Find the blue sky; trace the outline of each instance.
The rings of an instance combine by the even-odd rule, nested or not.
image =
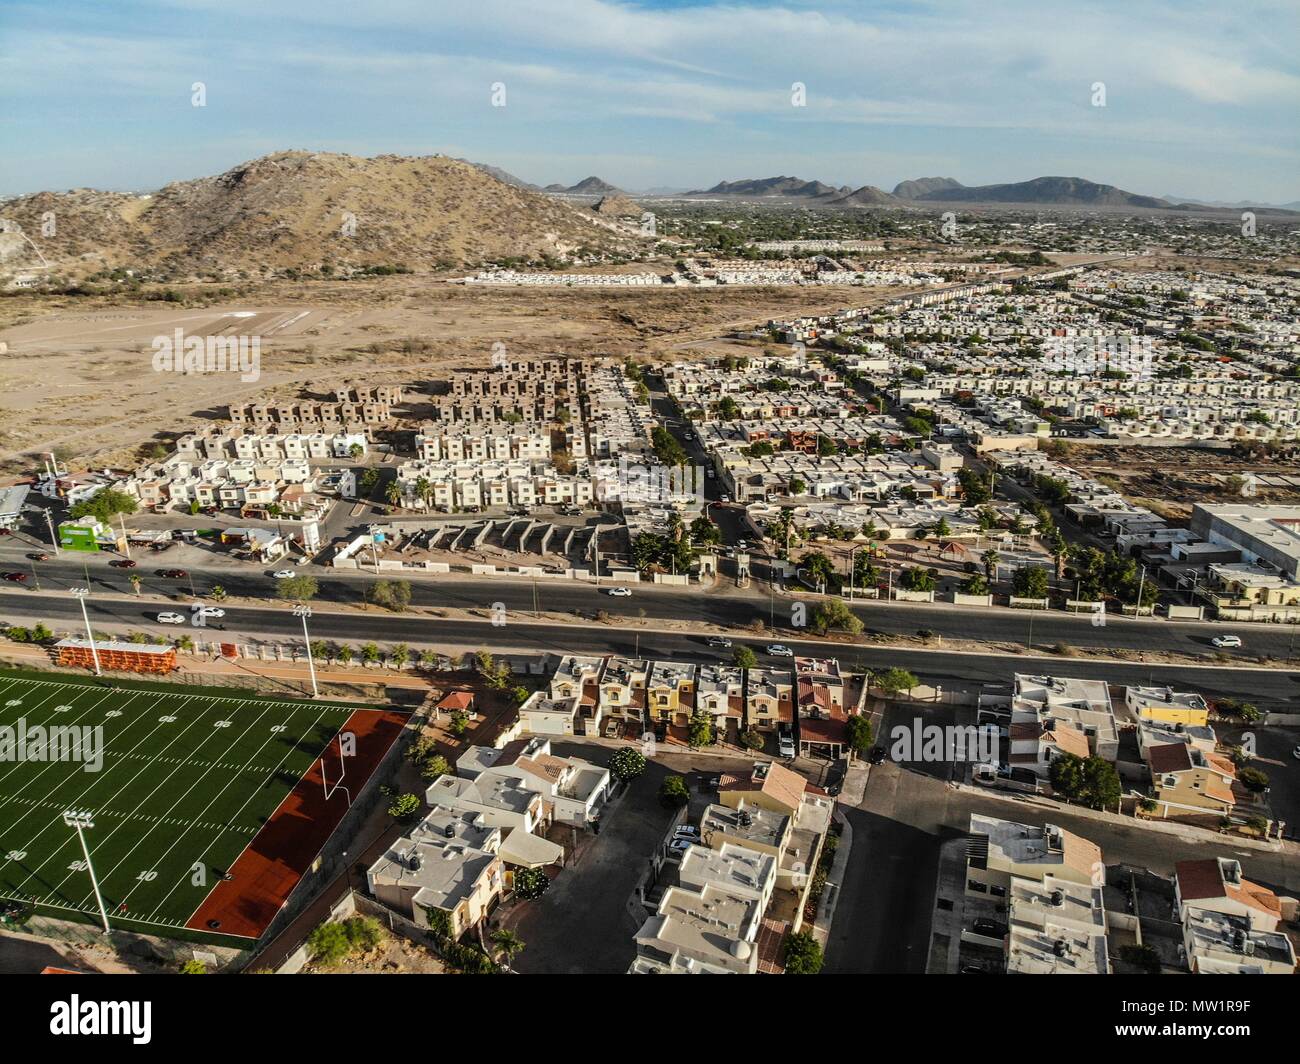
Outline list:
[[[246,159],[283,149],[409,154],[444,153],[496,164],[534,183],[573,182],[593,172],[625,188],[706,187],[720,180],[788,174],[854,186],[943,174],[973,185],[1053,174],[1087,177],[1147,194],[1280,202],[1300,199],[1300,6],[1295,0],[1071,2],[1028,0],[901,2],[621,2],[602,0],[60,0],[57,4],[2,0],[0,15],[0,195],[77,186],[141,189],[224,170]],[[193,82],[207,84],[207,106],[191,107]],[[806,107],[791,106],[792,83],[806,85]],[[505,84],[506,107],[491,107],[491,85]],[[1105,83],[1106,107],[1091,105],[1095,82]]]

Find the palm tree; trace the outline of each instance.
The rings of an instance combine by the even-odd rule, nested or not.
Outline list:
[[[981,555],[984,566],[986,576],[991,580],[1001,559],[1000,553],[994,548],[989,548]]]
[[[209,593],[210,597],[215,601],[219,602],[224,601],[227,597],[227,593],[222,585],[217,584],[212,587]]]
[[[497,952],[505,958],[505,962],[508,966],[518,953],[525,949],[525,942],[513,931],[506,928],[498,928],[491,933],[489,937]]]
[[[385,488],[385,498],[390,505],[397,505],[403,497],[401,486],[397,481],[389,481]]]
[[[419,477],[415,484],[415,491],[417,495],[421,500],[426,511],[429,509],[429,502],[432,492],[432,484],[426,477]]]
[[[130,582],[137,597],[140,593],[142,582],[142,577],[136,573],[132,573],[129,577]]]

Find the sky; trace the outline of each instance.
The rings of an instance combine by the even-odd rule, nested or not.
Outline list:
[[[141,190],[221,171],[258,156],[287,149],[409,155],[441,153],[497,165],[534,184],[573,183],[593,173],[625,189],[706,188],[722,180],[783,175],[888,189],[907,177],[949,176],[971,185],[1055,175],[1083,177],[1143,194],[1276,203],[1300,200],[1300,4],[1293,0],[1085,0],[947,0],[903,2],[513,0],[0,0],[0,195],[77,187]],[[204,83],[205,105],[193,107],[194,83]]]

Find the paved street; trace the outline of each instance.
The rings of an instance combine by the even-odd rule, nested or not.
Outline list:
[[[1022,801],[1000,799],[952,789],[933,777],[887,763],[873,768],[862,805],[845,810],[853,835],[851,861],[841,890],[827,952],[826,971],[841,973],[921,973],[925,968],[941,842],[965,833],[972,812],[1038,825],[1052,821],[1099,844],[1106,864],[1122,863],[1168,875],[1178,860],[1216,855],[1240,859],[1246,876],[1287,895],[1300,891],[1300,860],[1291,849],[1269,852],[1208,839],[1194,841],[1135,825],[1098,820],[1062,807],[1045,808]]]
[[[1263,708],[1300,713],[1300,675],[1285,670],[1103,662],[1043,655],[959,653],[943,649],[906,649],[798,638],[779,632],[779,641],[806,655],[835,654],[847,669],[906,667],[926,683],[972,690],[986,683],[1009,683],[1013,672],[1034,669],[1066,677],[1097,677],[1116,683],[1167,683],[1192,687],[1211,698],[1241,697],[1244,691]],[[708,648],[705,635],[655,631],[651,622],[573,626],[522,621],[495,628],[488,619],[445,618],[374,611],[358,613],[317,609],[311,621],[312,637],[354,644],[370,639],[465,652],[482,647],[525,654],[614,653],[710,662],[728,654]],[[44,622],[65,631],[80,631],[80,607],[72,597],[0,590],[0,618],[11,623]],[[270,607],[227,607],[222,636],[268,636],[290,641],[301,639],[301,624],[286,604]],[[127,625],[174,637],[178,630],[154,623],[158,610],[175,607],[125,596],[87,598],[92,623]],[[768,637],[735,640],[755,648],[763,661]]]
[[[645,584],[636,586],[630,598],[613,598],[603,588],[581,582],[453,575],[411,578],[413,605],[483,610],[500,601],[511,616],[526,617],[538,610],[591,617],[597,611],[632,619],[692,621],[725,628],[744,628],[756,621],[788,631],[792,597],[758,583],[740,590],[725,575],[715,587],[682,589]],[[1221,624],[1109,617],[1105,626],[1094,626],[1089,615],[916,603],[858,601],[851,608],[864,621],[866,636],[912,636],[924,629],[943,637],[1050,649],[1058,644],[1151,652],[1173,652],[1212,658],[1210,639],[1226,630]],[[68,551],[43,563],[30,561],[20,543],[0,543],[0,571],[27,573],[26,587],[59,590],[87,584],[95,591],[132,594],[131,573],[139,575],[143,593],[205,595],[218,584],[231,596],[274,599],[276,582],[269,572],[292,563],[287,561],[262,568],[235,563],[217,554],[200,565],[173,560],[173,554],[137,551],[138,567],[132,571],[109,567],[110,555],[72,556]],[[1283,660],[1295,652],[1300,625],[1237,625],[1244,647],[1224,654],[1250,661],[1262,656]],[[346,572],[311,566],[300,569],[318,579],[317,601],[358,604],[376,579],[406,578],[400,573]],[[158,576],[158,569],[185,568],[188,577],[177,580]],[[730,511],[714,506],[715,518]]]

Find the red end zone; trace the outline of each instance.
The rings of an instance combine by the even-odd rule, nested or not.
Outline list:
[[[348,799],[342,788],[333,791],[326,801],[319,756],[229,869],[234,879],[218,882],[186,924],[186,928],[216,934],[258,938],[269,925],[348,811]],[[356,710],[340,730],[356,736],[356,754],[348,760],[345,785],[355,798],[401,732],[409,714],[391,710]],[[337,744],[332,745],[335,755],[327,760],[328,785],[338,782]]]

